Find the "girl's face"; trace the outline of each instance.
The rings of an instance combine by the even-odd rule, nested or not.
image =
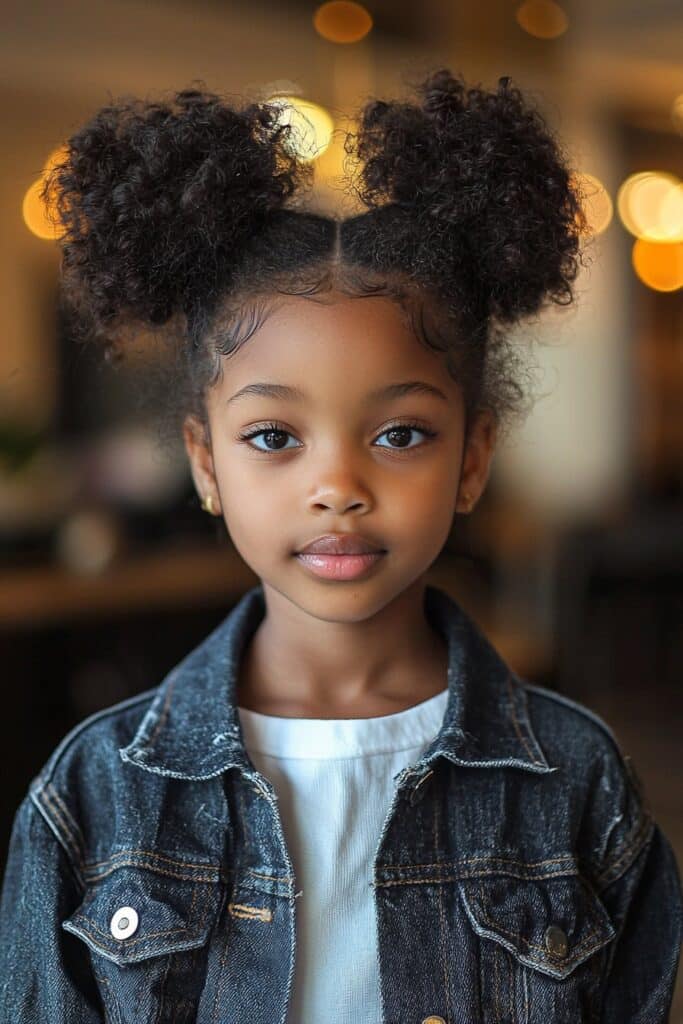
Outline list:
[[[461,391],[443,364],[443,355],[424,347],[412,333],[398,304],[386,297],[351,298],[336,292],[319,299],[284,297],[241,349],[224,360],[222,377],[206,396],[211,438],[207,444],[195,417],[186,418],[183,435],[199,497],[211,494],[238,552],[267,588],[271,587],[317,618],[349,622],[372,615],[421,577],[437,557],[447,539],[455,512],[469,510],[485,487],[496,437],[492,416],[481,413],[464,448],[464,409]],[[342,580],[317,577],[296,555],[307,543],[324,534],[358,533],[385,551],[362,577]],[[427,387],[412,387],[381,394],[388,386],[416,381]],[[257,393],[256,385],[278,385],[278,393]]]

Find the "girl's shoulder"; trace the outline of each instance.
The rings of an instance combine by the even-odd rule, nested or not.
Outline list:
[[[586,705],[560,692],[516,676],[515,681],[522,686],[530,702],[540,710],[545,702],[548,712],[574,725],[578,732],[586,732],[590,735],[595,734],[590,722],[606,735],[619,751],[621,749],[617,736],[605,719]]]
[[[515,676],[515,680],[524,692],[535,731],[544,749],[555,762],[562,761],[565,770],[570,769],[576,774],[581,774],[581,768],[588,769],[594,774],[592,767],[597,761],[603,768],[623,777],[628,785],[641,800],[646,801],[643,785],[630,756],[626,751],[620,737],[604,718],[587,705],[560,692]]]
[[[590,707],[555,690],[515,677],[525,695],[529,716],[534,732],[550,764],[557,767],[563,798],[581,833],[585,864],[592,866],[596,879],[602,886],[621,876],[652,840],[655,823],[648,795],[632,759],[612,727]]]
[[[118,748],[113,745],[120,740],[119,746],[123,746],[134,734],[140,720],[154,700],[163,684],[156,686],[95,712],[74,725],[62,738],[47,759],[31,786],[39,780],[44,784],[49,784],[57,772],[66,767],[67,771],[78,767],[84,757],[90,760],[94,755],[105,759],[113,753],[118,757]]]
[[[26,797],[39,812],[64,849],[74,867],[83,864],[97,847],[97,837],[106,835],[108,821],[113,821],[119,801],[126,799],[125,784],[119,765],[123,769],[119,749],[129,743],[164,683],[96,712],[78,723],[66,733],[29,784]]]

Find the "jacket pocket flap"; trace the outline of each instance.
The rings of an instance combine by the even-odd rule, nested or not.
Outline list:
[[[608,912],[598,897],[579,874],[529,879],[500,875],[459,880],[458,886],[469,920],[478,935],[499,943],[524,964],[557,979],[565,978],[580,964],[613,939],[616,933]]]
[[[114,870],[102,880],[89,887],[81,904],[73,914],[61,923],[62,928],[80,937],[92,950],[119,965],[134,963],[147,958],[204,945],[215,918],[221,897],[222,885],[218,882],[203,882],[172,877],[138,867],[121,867]]]

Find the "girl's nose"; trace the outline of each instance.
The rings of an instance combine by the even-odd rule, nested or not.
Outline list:
[[[343,493],[331,489],[323,492],[317,492],[316,496],[311,500],[311,505],[319,510],[328,510],[336,514],[341,515],[349,511],[359,512],[367,510],[370,506],[370,502],[364,498],[358,497],[347,492]]]

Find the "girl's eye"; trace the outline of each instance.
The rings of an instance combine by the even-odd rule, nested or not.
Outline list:
[[[436,432],[417,424],[404,424],[398,423],[388,428],[379,435],[381,437],[385,435],[390,436],[397,442],[394,446],[393,442],[389,447],[398,449],[412,447],[417,447],[409,444],[409,436],[413,433],[421,433],[429,439],[436,437]]]
[[[380,447],[387,447],[391,450],[400,450],[406,448],[413,448],[417,445],[409,445],[410,434],[416,432],[421,433],[430,439],[436,436],[436,432],[415,423],[397,423],[385,429],[378,437],[391,436],[392,442],[389,446],[380,445]],[[269,423],[260,428],[249,433],[239,435],[238,440],[248,442],[255,438],[262,436],[267,439],[266,444],[274,441],[274,447],[267,447],[263,448],[252,444],[251,447],[255,447],[257,451],[274,452],[286,449],[286,444],[281,442],[288,436],[293,438],[292,434],[275,423]]]
[[[259,451],[264,451],[273,452],[281,450],[286,446],[279,443],[280,439],[287,436],[292,437],[292,435],[287,431],[278,427],[277,424],[268,424],[263,427],[252,432],[239,435],[239,440],[248,442],[252,439],[262,435],[267,438],[276,438],[278,443],[272,448],[263,448],[250,444],[250,447],[254,447]]]

